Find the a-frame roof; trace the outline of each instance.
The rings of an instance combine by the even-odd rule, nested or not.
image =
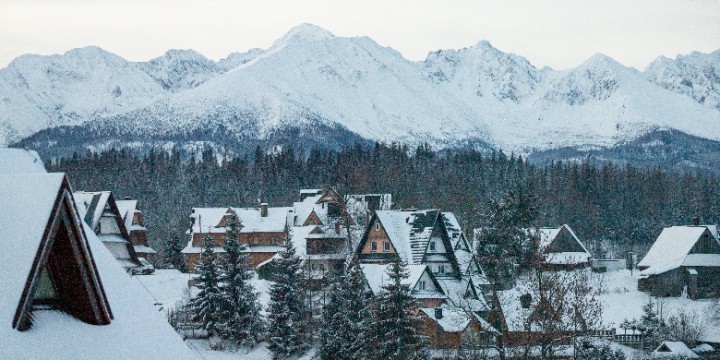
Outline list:
[[[5,293],[0,299],[0,325],[21,329],[26,329],[29,325],[29,314],[31,310],[33,296],[42,269],[46,264],[56,241],[68,241],[75,254],[63,261],[78,262],[71,266],[81,270],[82,276],[80,286],[84,287],[84,292],[75,295],[86,297],[92,308],[92,314],[88,318],[95,317],[95,323],[101,324],[109,322],[112,315],[91,253],[88,247],[80,219],[74,206],[68,183],[63,173],[50,174],[16,175],[0,176],[0,195],[5,205],[0,214],[0,239],[3,245],[3,250],[0,254],[0,287]],[[55,239],[60,227],[67,229],[72,235],[60,240]]]
[[[439,211],[434,209],[429,210],[413,211],[376,211],[375,216],[380,222],[388,237],[401,259],[409,264],[420,264],[426,251],[432,232],[435,227],[439,217]]]

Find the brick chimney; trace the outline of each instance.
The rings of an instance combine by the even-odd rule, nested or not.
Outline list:
[[[443,318],[443,309],[439,307],[437,308],[435,308],[435,318],[438,320]]]
[[[339,221],[335,223],[335,230],[336,234],[340,234],[341,230],[341,226]]]
[[[261,203],[260,206],[260,213],[261,217],[267,217],[268,215],[268,204],[266,203]]]
[[[699,226],[700,224],[700,220],[699,216],[694,216],[692,222],[693,225],[695,226]]]

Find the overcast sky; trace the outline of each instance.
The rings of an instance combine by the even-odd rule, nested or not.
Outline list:
[[[272,0],[245,1],[240,0],[0,0],[0,67],[4,67],[14,58],[24,53],[47,54],[62,53],[73,48],[96,45],[130,60],[143,61],[162,55],[169,48],[194,49],[215,61],[231,53],[257,47],[265,49],[294,26],[303,23],[315,24],[339,36],[369,36],[382,45],[394,48],[411,60],[423,60],[429,51],[472,46],[480,40],[487,40],[500,50],[525,56],[534,65],[563,69],[576,66],[597,52],[607,54],[623,64],[641,69],[660,54],[672,57],[694,51],[709,52],[720,49],[720,0],[448,0],[440,1],[406,0],[359,1],[319,0],[288,1]]]

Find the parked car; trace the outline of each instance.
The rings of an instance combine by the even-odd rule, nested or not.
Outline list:
[[[135,275],[144,275],[151,274],[155,272],[155,267],[144,258],[138,258],[141,264],[141,266],[132,269],[132,274]]]

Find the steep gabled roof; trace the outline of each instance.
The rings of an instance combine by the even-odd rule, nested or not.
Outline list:
[[[54,271],[73,276],[64,280],[73,284],[66,287],[75,289],[65,295],[78,297],[64,300],[76,302],[68,311],[88,322],[99,324],[108,324],[112,316],[99,279],[92,255],[87,246],[82,227],[82,222],[77,215],[64,174],[48,174],[0,175],[0,196],[4,203],[4,209],[0,213],[0,239],[4,248],[0,255],[0,287],[4,293],[0,298],[0,322],[3,328],[27,329],[30,325],[33,297],[43,269],[47,267]],[[67,260],[54,252],[59,247],[73,250],[72,254],[61,254],[68,256]],[[59,231],[68,235],[59,237]]]
[[[382,225],[398,255],[409,264],[419,264],[421,263],[429,242],[430,237],[438,219],[439,211],[434,209],[429,210],[413,211],[376,211],[376,216]]]
[[[686,266],[709,266],[703,264],[710,260],[709,265],[719,266],[720,255],[716,254],[707,254],[708,256],[695,256],[704,254],[693,254],[693,256],[689,256],[690,251],[706,232],[714,242],[718,241],[707,226],[672,226],[664,229],[653,244],[651,248],[642,260],[638,263],[638,267],[647,267],[641,274],[646,275],[657,274],[683,266],[685,261],[689,261]]]
[[[128,231],[133,230],[133,219],[136,212],[138,212],[137,206],[138,200],[117,200],[116,204],[121,215],[124,221],[126,227]],[[143,228],[142,230],[147,230]],[[140,228],[136,230],[141,230]]]
[[[383,287],[391,281],[390,277],[387,273],[387,269],[392,264],[360,264],[361,269],[369,286],[371,291],[376,295],[384,291]],[[426,274],[430,278],[434,285],[438,290],[438,294],[428,294],[432,297],[438,296],[445,297],[445,295],[442,288],[436,279],[428,269],[426,265],[407,265],[409,276],[400,282],[409,286],[412,291],[415,288],[419,280]]]
[[[691,358],[699,358],[699,356],[688,347],[684,342],[680,341],[665,341],[652,352],[652,357],[681,357],[686,359]]]
[[[36,151],[23,149],[9,148],[0,148],[0,174],[40,173],[46,173],[43,163]]]

